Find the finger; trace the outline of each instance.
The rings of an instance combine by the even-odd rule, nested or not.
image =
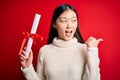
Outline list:
[[[21,54],[20,57],[23,57],[21,58],[26,59],[25,56],[26,55]]]
[[[24,50],[26,50],[26,47],[24,47]]]
[[[33,52],[31,48],[30,54],[31,52],[32,57],[33,56]]]
[[[97,39],[95,37],[91,36],[90,35],[90,39]]]
[[[20,61],[25,62],[25,59],[22,57],[20,57]]]
[[[100,41],[104,41],[102,40],[104,39],[100,38],[97,40],[99,44]]]
[[[33,57],[33,53],[31,49],[29,57],[31,60]]]
[[[86,41],[85,43],[89,43],[88,42],[94,39],[94,37],[90,36]]]
[[[95,40],[96,40],[96,38],[91,36],[91,37],[88,38],[88,41]]]
[[[21,54],[23,54],[25,57],[25,50],[23,50]]]

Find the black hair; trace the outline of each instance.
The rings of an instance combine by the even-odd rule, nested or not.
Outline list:
[[[55,23],[55,22],[60,15],[65,11],[69,9],[75,12],[77,16],[77,20],[78,20],[78,16],[77,12],[74,7],[68,4],[63,4],[59,6],[54,10],[52,17],[50,28],[49,34],[48,37],[48,44],[52,43],[53,39],[56,37],[58,37],[58,33],[56,28],[53,27],[53,23]],[[79,30],[79,25],[78,25],[75,33],[74,36],[75,37],[78,39],[78,42],[83,43],[84,43],[84,41],[81,34]]]

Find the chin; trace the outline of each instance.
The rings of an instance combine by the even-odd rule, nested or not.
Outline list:
[[[73,39],[73,37],[65,37],[64,40],[68,41],[69,40]]]

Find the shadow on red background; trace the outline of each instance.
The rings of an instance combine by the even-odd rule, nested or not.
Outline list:
[[[21,44],[23,38],[21,34],[24,31],[30,31],[32,23],[34,18],[34,13],[38,13],[42,15],[37,32],[38,33],[42,35],[43,35],[44,39],[43,41],[38,43],[37,45],[33,46],[34,57],[34,61],[33,61],[35,68],[36,66],[38,52],[40,47],[46,44],[48,35],[49,29],[52,13],[54,8],[60,4],[64,3],[68,3],[73,5],[77,10],[79,15],[79,19],[80,29],[85,40],[90,36],[94,36],[97,38],[101,37],[105,40],[99,45],[99,55],[101,62],[100,61],[101,76],[101,80],[120,80],[120,76],[119,78],[120,73],[119,50],[120,40],[119,36],[120,18],[120,1],[118,0],[104,1],[106,0],[101,1],[101,0],[96,1],[86,0],[82,1],[78,0],[63,0],[65,1],[59,0],[53,0],[49,1],[45,0],[33,0],[35,1],[29,0],[1,0],[0,3],[0,54],[1,52],[0,59],[0,79],[3,80],[25,80],[20,70],[19,56],[17,55],[19,51]]]

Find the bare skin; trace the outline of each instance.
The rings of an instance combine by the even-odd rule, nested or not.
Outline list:
[[[85,43],[88,47],[93,47],[93,48],[98,46],[98,44],[102,41],[104,40],[101,38],[97,39],[94,37],[89,37]]]

